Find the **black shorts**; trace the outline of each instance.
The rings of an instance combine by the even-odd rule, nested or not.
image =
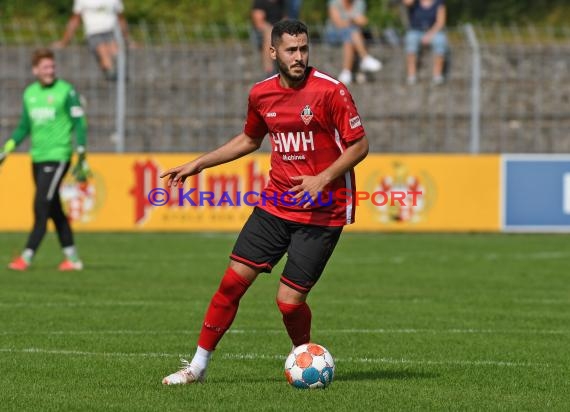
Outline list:
[[[65,162],[47,161],[45,162],[38,162],[32,163],[33,176],[36,187],[36,202],[43,202],[49,204],[54,202],[59,203],[60,201],[59,193],[60,187],[64,177],[70,166],[70,162]]]
[[[339,239],[343,226],[337,227],[318,226],[298,223],[282,219],[259,208],[255,208],[239,235],[230,258],[253,268],[269,273],[287,251],[287,261],[281,278],[281,282],[302,293],[307,293],[318,280]]]

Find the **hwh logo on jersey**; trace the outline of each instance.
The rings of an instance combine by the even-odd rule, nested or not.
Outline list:
[[[274,144],[274,151],[282,153],[286,153],[304,151],[314,151],[315,149],[314,145],[313,132],[309,130],[308,135],[303,131],[299,132],[290,132],[286,133],[282,132],[278,133],[270,133]]]
[[[52,107],[39,107],[35,108],[32,108],[30,112],[30,116],[34,121],[39,122],[54,120],[56,116],[56,109]]]

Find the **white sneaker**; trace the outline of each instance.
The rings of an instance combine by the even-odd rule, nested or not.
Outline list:
[[[186,359],[181,359],[182,364],[182,368],[178,371],[167,376],[168,377],[163,378],[162,383],[165,385],[180,385],[196,383],[203,383],[205,379],[205,372],[197,373],[193,371],[190,363]]]
[[[412,86],[416,84],[417,83],[417,79],[416,76],[408,76],[407,79],[407,84],[408,86]]]
[[[432,85],[437,86],[442,85],[444,82],[445,81],[443,76],[439,75],[441,76],[437,76],[433,77],[432,81]]]
[[[361,72],[357,72],[355,76],[355,82],[358,84],[362,84],[366,82],[367,78],[365,73]]]
[[[350,70],[344,69],[343,69],[339,75],[338,78],[338,80],[346,85],[348,85],[352,83],[352,74]]]
[[[379,71],[382,67],[382,63],[377,59],[369,55],[367,55],[361,60],[360,64],[360,68],[362,71],[371,72],[375,72]]]

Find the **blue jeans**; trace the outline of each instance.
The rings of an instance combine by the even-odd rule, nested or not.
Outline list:
[[[425,32],[418,30],[412,30],[407,31],[405,38],[405,45],[406,53],[411,54],[418,54],[421,45],[421,40],[425,33]],[[432,38],[430,44],[432,48],[434,54],[439,55],[443,55],[446,53],[448,46],[447,37],[444,31],[438,31]]]
[[[326,28],[325,38],[328,43],[335,45],[347,43],[352,43],[352,34],[356,31],[360,30],[358,26],[352,26],[345,28],[337,28],[331,25]]]
[[[288,3],[288,7],[287,14],[289,19],[295,19],[295,20],[299,19],[300,11],[302,4],[302,0],[288,0],[287,3]]]

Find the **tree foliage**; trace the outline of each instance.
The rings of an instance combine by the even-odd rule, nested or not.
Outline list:
[[[129,21],[134,22],[144,21],[151,22],[162,20],[170,21],[176,19],[188,24],[245,24],[248,20],[252,0],[123,0],[125,5],[125,13]],[[532,22],[537,23],[564,24],[570,17],[570,2],[566,0],[446,0],[448,11],[448,20],[451,25],[467,21],[507,24]],[[0,0],[0,16],[5,19],[21,18],[43,20],[65,21],[71,12],[73,0],[51,0],[47,1],[29,0]],[[367,0],[370,22],[382,25],[397,21],[398,17],[397,9],[394,5],[399,0]],[[310,23],[323,23],[326,19],[326,8],[327,0],[304,0],[303,4],[302,19]]]
[[[485,1],[481,0],[477,1],[469,0],[446,0],[451,18],[456,21],[476,21],[484,23],[498,23],[502,24],[521,23],[554,23],[562,24],[566,22],[564,15],[568,16],[570,12],[570,3],[566,0],[501,0]]]

